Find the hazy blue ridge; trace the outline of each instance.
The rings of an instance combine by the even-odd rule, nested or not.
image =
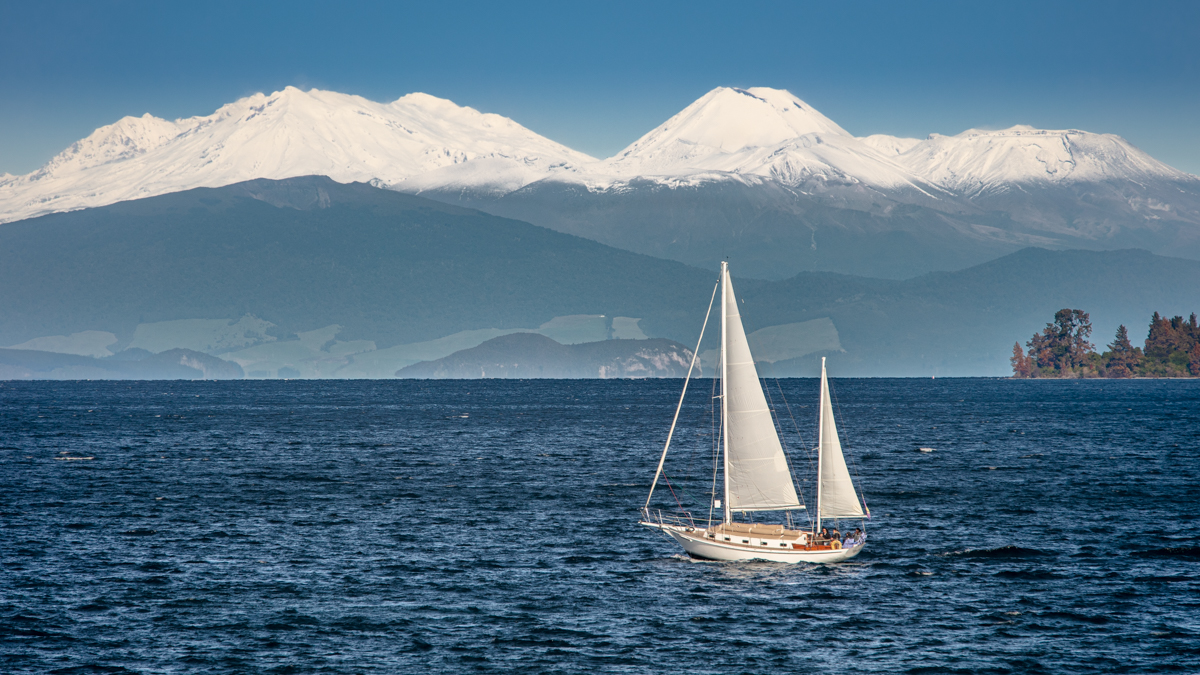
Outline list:
[[[257,180],[220,188],[193,190],[75,212],[50,215],[0,226],[0,343],[101,327],[125,338],[140,323],[189,318],[236,318],[250,312],[277,324],[279,337],[336,323],[343,327],[343,338],[376,340],[382,346],[428,339],[479,327],[520,328],[578,312],[646,317],[661,334],[683,329],[702,313],[715,274],[624,251],[524,223],[360,184],[341,185],[321,176],[276,181]]]
[[[746,185],[734,182],[715,182],[689,186],[668,186],[645,179],[631,181],[626,189],[598,193],[579,185],[542,181],[500,197],[491,193],[444,189],[425,193],[430,197],[600,241],[611,246],[704,267],[713,267],[727,257],[755,269],[754,277],[782,279],[803,271],[832,271],[888,278],[902,278],[934,270],[959,269],[1021,249],[1020,239],[1000,240],[971,236],[976,226],[1008,228],[1011,224],[1003,214],[949,213],[918,205],[894,202],[883,197],[850,202],[796,195],[795,191],[774,183]]]
[[[340,184],[318,176],[279,181],[257,180],[221,188],[201,189],[0,225],[0,346],[60,352],[82,332],[92,346],[71,353],[105,356],[134,346],[156,352],[183,347],[241,363],[247,377],[387,377],[410,364],[441,358],[507,332],[541,332],[565,344],[617,338],[664,338],[694,346],[717,272],[637,254],[530,224],[361,184]],[[1006,375],[1013,341],[1025,341],[1065,306],[1091,312],[1098,347],[1110,341],[1119,323],[1126,325],[1135,344],[1140,344],[1153,311],[1169,316],[1200,310],[1200,262],[1160,256],[1139,250],[1057,251],[1029,248],[959,271],[892,280],[810,271],[779,281],[760,281],[762,268],[732,257],[730,263],[744,323],[764,375],[812,375],[823,354],[841,376]],[[175,339],[169,331],[145,338],[146,326],[192,321],[237,329],[235,336],[202,344]],[[596,325],[568,340],[554,330],[584,320]],[[269,369],[257,369],[247,352],[273,349]],[[701,350],[702,358],[716,346],[718,324],[714,319]]]
[[[120,354],[113,357],[103,358],[30,350],[0,349],[0,379],[14,380],[33,379],[94,380],[126,379],[151,380],[240,379],[244,376],[241,366],[204,353],[185,349],[174,349],[155,354]]]
[[[440,359],[411,365],[397,371],[397,377],[436,379],[523,378],[685,377],[692,355],[691,350],[676,342],[664,339],[634,340],[617,339],[564,346],[548,337],[532,333],[516,333],[491,339],[476,347],[460,351]]]
[[[691,185],[668,185],[640,178],[619,190],[593,190],[577,185],[542,180],[508,194],[447,188],[423,193],[434,198],[601,241],[611,246],[708,268],[727,257],[756,269],[754,276],[781,280],[802,271],[829,271],[900,280],[926,272],[963,269],[1032,245],[1058,249],[1103,249],[1142,248],[1163,255],[1200,259],[1200,196],[1196,182],[1086,182],[1049,186],[1023,185],[1021,190],[997,190],[967,199],[946,194],[911,204],[909,195],[809,185],[797,190],[775,182],[710,181]],[[1170,204],[1149,217],[1132,203]]]
[[[904,281],[880,281],[808,272],[781,282],[747,286],[743,316],[759,316],[769,307],[776,322],[800,321],[828,315],[838,327],[845,353],[840,360],[854,374],[913,374],[902,367],[907,364],[926,364],[933,375],[1006,374],[1013,342],[1023,342],[1052,319],[1054,310],[1069,307],[1089,311],[1095,328],[1092,339],[1099,349],[1112,340],[1118,325],[1125,323],[1135,344],[1142,344],[1153,312],[1172,315],[1200,311],[1200,262],[1157,256],[1141,250],[1104,251],[1053,251],[1031,248],[961,271],[932,273]],[[754,327],[757,318],[746,322]]]

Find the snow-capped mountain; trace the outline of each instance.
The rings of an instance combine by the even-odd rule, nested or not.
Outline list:
[[[1128,181],[1138,183],[1159,180],[1188,181],[1195,177],[1166,165],[1138,149],[1119,136],[1074,130],[1045,130],[1019,125],[1004,130],[990,131],[972,129],[954,136],[934,134],[923,140],[878,136],[862,139],[932,183],[969,197],[1018,185],[1086,182]]]
[[[1076,131],[1047,131],[1025,127],[914,139],[878,135],[857,138],[787,90],[715,88],[611,158],[599,161],[534,133],[511,120],[423,94],[410,94],[387,104],[337,92],[290,89],[245,97],[206,116],[170,121],[149,116],[124,118],[81,140],[28,176],[0,175],[0,222],[199,187],[216,187],[250,179],[324,175],[341,182],[359,181],[477,208],[644,253],[707,266],[731,254],[751,262],[751,276],[776,277],[811,268],[891,277],[961,267],[1027,246],[1102,248],[1133,247],[1200,258],[1200,179],[1157,161],[1117,136]]]
[[[804,269],[838,270],[869,275],[902,276],[982,261],[1024,246],[1099,248],[1143,247],[1160,253],[1200,257],[1200,179],[1163,164],[1116,136],[1074,131],[1045,131],[1022,127],[1001,131],[970,131],[954,136],[933,135],[923,140],[880,135],[857,138],[800,99],[782,89],[714,89],[610,159],[591,164],[581,163],[505,194],[483,194],[420,180],[422,194],[584,236],[623,248],[706,266],[730,255],[753,261],[755,276],[782,276]]]
[[[33,174],[0,178],[0,223],[53,212],[84,208],[197,187],[215,187],[255,178],[283,178],[304,175],[326,175],[340,182],[369,181],[399,186],[407,180],[446,168],[479,162],[485,166],[470,173],[477,183],[508,191],[576,164],[595,162],[592,158],[543,137],[502,116],[482,113],[427,94],[413,93],[390,103],[376,103],[361,97],[320,90],[303,91],[291,87],[269,95],[255,94],[224,106],[211,115],[170,121],[148,115],[121,119],[71,146]]]
[[[983,211],[1004,213],[1012,222],[1077,246],[1142,246],[1164,253],[1200,255],[1200,178],[1166,165],[1116,135],[1073,130],[1043,130],[1021,125],[1002,130],[969,130],[955,136],[932,135],[923,140],[876,136],[863,139],[927,180],[958,195]]]
[[[657,177],[673,180],[699,177],[711,180],[735,176],[752,176],[794,185],[815,179],[833,183],[860,184],[887,189],[918,186],[922,181],[913,172],[859,140],[818,111],[787,91],[767,88],[738,89],[722,87],[713,90],[602,164],[602,172],[627,179]]]

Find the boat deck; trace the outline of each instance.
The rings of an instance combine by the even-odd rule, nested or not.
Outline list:
[[[831,540],[811,537],[808,531],[787,529],[784,525],[755,523],[723,523],[704,529],[699,529],[687,535],[699,539],[706,539],[729,545],[758,549],[768,548],[816,551],[825,550],[837,550],[841,548],[841,541],[836,544]]]

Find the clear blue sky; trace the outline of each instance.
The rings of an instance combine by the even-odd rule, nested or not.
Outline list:
[[[206,114],[241,96],[291,85],[337,90],[383,101],[418,90],[509,117],[548,137],[595,156],[608,157],[716,85],[788,88],[856,135],[876,133],[915,136],[1018,124],[1117,133],[1171,165],[1200,175],[1200,2],[744,2],[426,2],[421,4],[325,2],[44,2],[0,0],[0,172],[27,173],[98,126],[145,112],[168,118]]]

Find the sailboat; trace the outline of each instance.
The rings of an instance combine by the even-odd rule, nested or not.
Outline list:
[[[824,521],[869,518],[853,483],[844,458],[833,413],[824,358],[820,382],[819,439],[816,484],[816,513],[805,528],[792,525],[792,512],[807,510],[801,501],[748,345],[727,265],[724,261],[701,332],[701,342],[719,288],[721,293],[720,400],[721,412],[719,465],[723,486],[722,499],[716,499],[716,473],[714,469],[713,508],[706,523],[697,522],[689,512],[651,511],[650,504],[663,469],[700,347],[698,343],[639,524],[670,535],[693,558],[718,561],[763,560],[788,563],[835,563],[855,557],[865,546],[866,532],[844,541],[822,535]],[[755,522],[746,518],[761,512],[786,512],[786,524]],[[712,513],[719,508],[722,519],[714,524]]]

